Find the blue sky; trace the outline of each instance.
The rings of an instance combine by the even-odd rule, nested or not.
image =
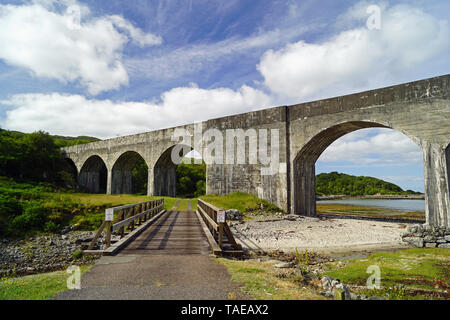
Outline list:
[[[104,138],[135,133],[278,105],[287,105],[366,90],[449,73],[449,1],[354,1],[246,0],[232,1],[199,0],[123,1],[30,0],[26,1],[0,1],[0,127],[28,132],[42,129],[53,134],[70,135],[89,135]],[[380,177],[411,189],[423,191],[423,169],[420,149],[410,140],[396,131],[369,129],[354,133],[339,140],[327,149],[317,163],[316,172],[336,171]],[[367,7],[375,4],[380,8],[381,29],[369,30],[366,24],[368,18]],[[386,134],[392,143],[389,147],[378,142]]]

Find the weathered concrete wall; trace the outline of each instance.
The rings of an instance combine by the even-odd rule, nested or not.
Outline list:
[[[253,155],[251,151],[251,147],[256,148],[258,153],[260,140],[258,135],[256,139],[245,138],[247,140],[234,139],[234,164],[226,164],[226,150],[227,146],[224,144],[224,154],[223,161],[224,165],[218,164],[211,165],[207,167],[207,194],[227,194],[239,191],[249,193],[270,201],[276,204],[285,210],[288,208],[287,179],[286,165],[287,161],[286,149],[286,108],[282,107],[279,107],[237,115],[215,119],[204,122],[205,130],[210,129],[218,129],[225,138],[227,134],[227,130],[234,129],[242,129],[245,133],[249,129],[254,129],[259,134],[260,129],[267,129],[267,154],[270,155],[270,151],[272,147],[271,134],[270,130],[277,130],[279,137],[278,141],[279,149],[279,153],[278,164],[276,169],[277,173],[273,175],[261,175],[261,167],[268,167],[268,165],[262,165],[258,154],[256,164],[250,164],[249,158]],[[242,154],[242,150],[245,150],[245,164],[237,164],[237,157]],[[227,143],[233,143],[233,140],[225,139]]]
[[[445,149],[450,142],[450,104],[448,94],[450,75],[433,78],[391,87],[340,97],[312,102],[289,107],[291,164],[293,165],[292,176],[291,211],[300,214],[315,215],[314,182],[314,163],[325,148],[342,135],[361,128],[383,126],[395,129],[405,134],[422,148],[424,155],[426,202],[427,222],[434,225],[449,226],[449,200],[447,167],[445,157]]]
[[[315,216],[315,162],[322,152],[339,137],[358,129],[374,127],[386,127],[400,131],[409,137],[422,148],[424,154],[426,205],[427,222],[432,225],[450,226],[449,174],[450,112],[449,92],[450,75],[438,77],[360,93],[285,107],[273,108],[201,122],[203,130],[216,129],[225,137],[228,129],[275,129],[279,135],[279,167],[274,175],[261,175],[262,162],[238,164],[217,164],[207,165],[207,194],[225,194],[237,191],[248,192],[275,203],[290,213]],[[85,181],[92,188],[96,189],[95,171],[82,169],[87,160],[94,155],[99,156],[107,166],[107,193],[124,192],[131,190],[130,167],[132,160],[121,162],[119,158],[127,152],[131,151],[141,156],[149,166],[148,195],[175,195],[175,167],[168,159],[171,148],[177,143],[171,140],[176,127],[145,133],[65,148],[66,155],[74,162],[80,175],[79,182]],[[251,149],[258,142],[251,136],[247,141],[236,141],[234,152],[236,159],[244,154],[247,160],[253,156]],[[194,133],[194,124],[178,127]],[[223,147],[223,162],[226,163],[226,142]],[[92,173],[86,177],[82,177],[84,171]],[[269,151],[273,143],[269,137]],[[206,141],[201,148],[208,146]]]

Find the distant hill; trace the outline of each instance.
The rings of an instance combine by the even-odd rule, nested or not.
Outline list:
[[[394,184],[376,178],[363,176],[354,176],[336,172],[332,172],[330,173],[322,173],[316,176],[316,193],[320,195],[349,195],[353,196],[364,195],[373,195],[377,194],[386,195],[392,194],[393,195],[419,194],[421,193],[410,190],[405,191],[400,187]]]
[[[60,147],[64,147],[93,142],[98,141],[100,141],[100,139],[94,137],[84,136],[72,137],[53,135],[55,136],[52,136],[54,140],[56,145]]]
[[[69,137],[71,136],[50,135],[53,139],[55,143],[58,147],[65,147],[80,144],[88,143],[93,142],[101,140],[100,139],[93,137],[87,136]],[[7,130],[0,128],[0,132],[6,132],[13,136],[14,137],[19,138],[24,136],[28,134],[22,132],[10,130]]]

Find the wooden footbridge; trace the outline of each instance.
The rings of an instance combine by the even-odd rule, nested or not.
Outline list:
[[[178,211],[179,200],[171,210],[165,210],[164,198],[150,201],[105,209],[105,219],[84,253],[89,254],[116,255],[204,255],[211,253],[218,256],[227,255],[238,256],[242,254],[242,247],[236,241],[226,221],[223,220],[225,213],[214,206],[199,199],[196,212],[192,209],[191,201],[188,202],[188,211]],[[103,233],[104,237],[102,243],[98,245],[99,240]]]

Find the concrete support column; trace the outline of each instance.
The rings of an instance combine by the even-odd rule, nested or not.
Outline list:
[[[304,159],[304,161],[299,161],[294,164],[293,181],[292,180],[293,189],[292,196],[293,198],[291,202],[294,207],[293,213],[304,216],[308,216],[312,217],[316,216],[316,202],[315,195],[316,197],[315,186],[315,162],[308,159]]]
[[[450,227],[450,210],[449,187],[449,169],[450,164],[448,146],[438,143],[423,142],[422,146],[424,157],[424,167],[426,210],[426,223],[433,226]]]
[[[111,195],[112,193],[112,171],[111,169],[107,169],[107,179],[106,190],[106,194]]]
[[[154,191],[154,179],[153,168],[150,168],[149,166],[148,171],[147,188],[147,196],[155,196]]]

